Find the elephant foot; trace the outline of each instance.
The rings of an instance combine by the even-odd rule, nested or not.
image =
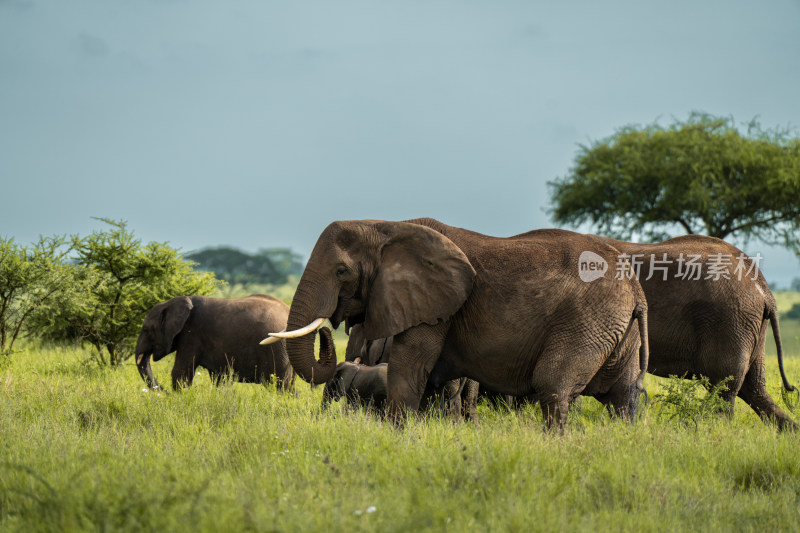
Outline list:
[[[540,403],[546,431],[551,431],[554,429],[558,429],[562,434],[566,424],[568,411],[568,402],[562,401],[557,401],[554,397],[552,400],[544,401],[540,401]]]
[[[783,417],[776,417],[772,419],[777,425],[778,430],[781,432],[788,431],[792,432],[796,432],[800,430],[800,426],[787,416],[784,415]]]

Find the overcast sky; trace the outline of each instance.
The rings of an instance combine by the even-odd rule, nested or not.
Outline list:
[[[624,125],[684,120],[692,110],[732,116],[741,123],[758,116],[763,126],[800,126],[800,8],[798,0],[753,1],[587,2],[489,1],[359,1],[61,0],[0,0],[0,234],[27,245],[41,235],[87,233],[104,226],[91,217],[123,218],[143,241],[165,241],[184,251],[225,244],[252,251],[267,247],[290,247],[306,257],[323,228],[333,220],[372,218],[395,220],[425,216],[492,235],[505,236],[549,226],[547,181],[563,176],[571,167],[578,145],[609,136]],[[755,242],[743,247],[749,253],[762,252],[766,278],[783,284],[800,275],[800,264],[790,253]]]

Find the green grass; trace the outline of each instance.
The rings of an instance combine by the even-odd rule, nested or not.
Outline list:
[[[0,530],[5,531],[471,531],[760,531],[797,530],[800,519],[800,461],[797,434],[780,434],[764,424],[740,401],[733,420],[717,415],[701,419],[697,428],[668,420],[654,400],[635,424],[610,419],[596,401],[587,398],[571,413],[565,432],[543,432],[539,410],[528,407],[521,413],[496,412],[481,404],[478,424],[456,423],[434,416],[410,420],[402,431],[377,418],[336,408],[327,413],[319,413],[320,390],[298,382],[296,397],[255,385],[227,384],[215,389],[203,372],[193,387],[180,393],[146,393],[133,364],[114,370],[99,370],[82,349],[25,347],[0,364]],[[777,368],[773,357],[768,360],[768,387],[779,402]],[[800,382],[800,353],[794,352],[786,363],[791,379]],[[153,365],[158,376],[166,377],[171,367],[171,357]],[[647,385],[652,397],[663,381],[648,376]]]
[[[793,305],[800,303],[800,292],[790,291],[774,291],[773,293],[775,297],[778,309],[780,313],[785,313],[791,309]]]

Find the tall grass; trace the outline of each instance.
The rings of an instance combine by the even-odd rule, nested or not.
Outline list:
[[[612,531],[753,531],[796,530],[800,521],[800,453],[797,434],[777,434],[739,400],[733,421],[722,415],[707,416],[689,426],[670,419],[653,400],[635,424],[611,419],[596,401],[586,398],[571,413],[565,431],[543,432],[539,410],[528,407],[519,413],[496,411],[480,404],[478,424],[457,423],[435,416],[410,419],[405,430],[397,430],[378,418],[337,406],[325,414],[319,411],[321,390],[300,382],[295,396],[260,386],[227,383],[218,388],[199,375],[194,386],[180,393],[146,392],[133,364],[114,371],[97,369],[81,349],[25,347],[0,366],[0,531],[80,531],[84,530],[191,531]],[[774,360],[769,360],[769,390],[777,400],[779,380]],[[796,382],[800,371],[800,358],[790,357],[786,363]],[[170,358],[154,365],[158,375],[166,375],[172,364]],[[652,397],[663,381],[648,376],[647,385]]]

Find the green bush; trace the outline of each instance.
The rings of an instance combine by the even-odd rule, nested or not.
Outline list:
[[[0,238],[0,356],[9,354],[31,315],[70,286],[72,282],[72,270],[62,262],[69,250],[63,237],[44,237],[31,247],[18,246],[12,239]]]
[[[72,237],[72,248],[76,255],[71,267],[73,271],[72,284],[69,289],[61,291],[31,313],[30,329],[42,337],[50,340],[87,342],[95,348],[94,354],[100,364],[115,366],[130,357],[141,325],[146,314],[153,305],[173,297],[185,295],[208,294],[217,289],[219,283],[212,274],[193,270],[194,263],[184,260],[178,251],[162,243],[151,242],[145,245],[128,230],[125,222],[100,219],[111,227],[105,231],[96,231],[86,238]]]
[[[689,378],[685,375],[681,377],[672,375],[665,383],[662,391],[654,395],[654,402],[659,406],[659,415],[671,421],[676,421],[683,426],[693,424],[696,429],[699,422],[711,416],[730,411],[732,405],[721,397],[721,393],[728,389],[728,383],[732,380],[731,376],[712,386],[708,377],[702,376]],[[697,394],[702,390],[706,390],[705,395]]]

